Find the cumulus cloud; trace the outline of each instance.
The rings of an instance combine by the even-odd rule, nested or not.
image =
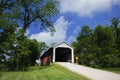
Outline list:
[[[74,35],[75,33],[76,35],[79,31],[80,33],[80,28],[82,27],[78,26],[73,30]]]
[[[81,28],[80,26],[76,26],[76,28],[74,29],[72,33],[74,34],[72,35],[70,36],[67,41],[69,43],[74,42],[72,41],[76,41],[76,37],[74,36],[73,35],[75,35],[79,33]]]
[[[46,42],[49,46],[50,43],[55,42],[59,43],[65,41],[66,37],[66,32],[67,34],[68,26],[72,23],[70,22],[66,20],[65,20],[63,16],[62,16],[58,18],[54,25],[56,30],[56,33],[55,31],[54,36],[51,36],[50,33],[42,32],[36,34],[32,34],[30,37],[30,39],[37,39],[37,41],[42,42]]]
[[[90,17],[93,16],[94,13],[106,12],[110,10],[112,7],[112,6],[116,5],[120,5],[120,0],[61,0],[60,7],[60,12],[63,13],[70,12],[71,13],[75,13],[80,16],[85,16],[83,17],[88,16]]]
[[[26,30],[25,36],[29,36],[30,34],[30,30],[28,28],[27,31]]]
[[[69,44],[74,41],[76,41],[76,37],[72,36],[70,36],[67,41]]]

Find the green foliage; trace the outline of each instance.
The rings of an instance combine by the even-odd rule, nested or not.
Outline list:
[[[37,45],[39,45],[39,49],[41,53],[45,48],[45,50],[49,48],[47,44],[45,42],[41,42]]]
[[[1,50],[0,56],[1,60],[0,58],[1,65],[6,65],[3,67],[8,67],[8,70],[12,71],[15,70],[27,70],[27,67],[30,66],[34,66],[36,63],[36,59],[38,59],[40,55],[40,51],[42,50],[42,47],[47,47],[47,45],[43,42],[40,43],[35,40],[29,40],[24,34],[24,30],[22,29],[15,30],[17,29],[10,30],[10,32],[8,30],[9,30],[7,27],[7,32],[5,29],[1,34],[3,35],[1,35],[1,39],[0,52]],[[11,34],[9,33],[11,32]],[[2,67],[1,68],[2,70]]]
[[[77,38],[77,42],[73,42],[72,44],[75,48],[75,55],[79,57],[79,64],[89,65],[90,66],[93,62],[93,57],[92,56],[94,55],[94,49],[93,36],[92,38],[93,34],[93,31],[88,27],[90,26],[83,26],[81,32]],[[91,51],[93,54],[93,55],[91,55]]]
[[[18,24],[21,24],[18,26],[23,27],[24,31],[25,30],[29,27],[31,23],[39,22],[41,26],[39,27],[42,29],[48,31],[55,31],[52,21],[52,17],[56,15],[59,12],[57,8],[58,8],[59,2],[58,0],[11,0],[13,1],[9,0],[11,1],[7,0],[2,0],[0,1],[0,5],[3,5],[1,6],[0,7],[0,13],[5,16],[3,16],[4,17],[9,17],[7,16],[11,17],[11,20],[15,20]],[[8,15],[9,14],[11,15]]]
[[[33,39],[34,40],[29,40],[29,43],[28,48],[30,52],[29,57],[28,61],[29,59],[29,65],[34,66],[35,66],[36,62],[36,59],[39,59],[40,55],[40,52],[42,52],[43,48],[48,48],[48,47],[45,42],[37,42],[37,40]]]
[[[39,57],[41,49],[41,46],[46,46],[45,43],[39,43],[35,40],[29,40],[25,35],[26,30],[31,24],[32,23],[39,22],[40,24],[40,28],[47,31],[54,32],[55,30],[52,21],[52,17],[56,15],[59,12],[57,8],[59,3],[57,0],[0,0],[0,37],[0,65],[4,65],[5,66],[0,66],[0,69],[3,69],[3,67],[8,68],[8,70],[27,70],[27,67],[31,65],[35,65],[35,62],[38,57]]]
[[[99,25],[92,31],[89,26],[83,26],[82,29],[77,38],[77,41],[72,43],[72,46],[74,46],[75,52],[75,56],[78,56],[79,58],[79,64],[81,64],[93,67],[120,67],[120,57],[119,59],[120,55],[120,33],[119,35],[120,31],[119,22],[120,22],[118,18],[113,18],[111,21],[112,25],[110,26],[105,26]]]
[[[96,38],[96,40],[95,40],[98,46],[102,48],[102,47],[113,46],[114,40],[113,41],[114,37],[114,34],[112,28],[108,27],[105,27],[100,25],[96,27],[94,31],[94,34]]]

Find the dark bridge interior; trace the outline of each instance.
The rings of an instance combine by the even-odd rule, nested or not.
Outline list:
[[[57,49],[56,47],[55,54],[55,61],[58,62],[70,62],[71,60],[71,49],[69,48],[64,48],[58,47]]]

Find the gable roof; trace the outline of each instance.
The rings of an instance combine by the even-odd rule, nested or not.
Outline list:
[[[52,48],[62,47],[69,48],[74,48],[68,44],[64,42],[61,43],[56,45],[47,49],[48,50],[43,50],[40,56],[40,57],[44,55],[46,52]]]
[[[53,47],[51,47],[47,49],[42,51],[40,57],[46,53],[46,52],[52,48]]]
[[[64,42],[63,42],[59,44],[53,47],[53,48],[62,47],[73,48],[73,47],[68,44]]]

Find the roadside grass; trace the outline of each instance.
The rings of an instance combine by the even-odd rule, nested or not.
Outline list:
[[[56,64],[51,65],[53,66],[41,67],[30,67],[28,71],[24,72],[19,71],[9,72],[0,72],[0,80],[89,80],[89,79],[83,76],[79,75],[64,68]]]
[[[116,73],[120,74],[120,68],[103,68],[103,70],[104,70]]]

